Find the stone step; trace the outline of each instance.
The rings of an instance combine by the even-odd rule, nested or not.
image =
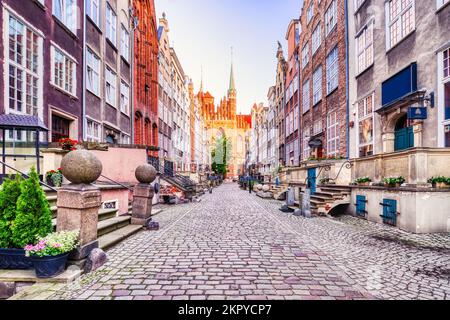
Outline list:
[[[313,195],[318,196],[325,197],[331,199],[332,199],[337,195],[341,196],[341,193],[322,192],[317,192]]]
[[[113,218],[117,216],[117,209],[102,209],[100,210],[99,211],[99,221],[102,221]],[[56,217],[55,216],[52,220],[53,227],[55,228],[57,223],[56,221]]]
[[[311,196],[311,200],[312,199],[322,202],[326,202],[333,201],[333,198],[323,196],[315,194]]]
[[[98,237],[108,234],[114,231],[124,227],[130,225],[131,221],[131,216],[127,215],[125,216],[121,216],[101,221],[99,221],[97,228]]]
[[[350,187],[340,186],[333,186],[327,185],[329,186],[321,186],[320,189],[324,191],[339,192],[351,192],[351,188]]]
[[[126,226],[121,228],[107,234],[103,235],[98,238],[99,246],[102,250],[106,250],[119,243],[127,238],[143,229],[142,226],[132,225],[128,225]]]
[[[56,206],[57,200],[57,196],[56,194],[54,195],[47,195],[46,198],[49,203],[49,204],[51,207]]]

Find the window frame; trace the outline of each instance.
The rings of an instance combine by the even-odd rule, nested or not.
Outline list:
[[[51,76],[50,83],[54,86],[68,94],[74,97],[77,97],[77,68],[78,64],[75,58],[62,49],[52,41],[51,46]],[[63,56],[64,60],[63,73],[63,86],[60,86],[55,80],[56,67],[55,66],[56,52]],[[66,89],[68,79],[66,74],[67,70],[67,62],[71,62],[73,67],[72,74],[72,91]]]
[[[29,115],[36,115],[43,120],[43,96],[44,76],[43,72],[44,64],[43,58],[44,44],[44,34],[10,8],[7,4],[3,4],[4,8],[3,16],[4,18],[4,27],[3,46],[6,53],[4,59],[4,109],[5,113]],[[15,42],[14,49],[14,58],[11,59],[10,41],[11,37],[10,33],[11,29],[11,20],[15,20],[15,26],[20,25],[22,29],[20,45],[20,54],[17,50],[17,42]],[[33,36],[34,45],[32,51],[27,50],[28,35]],[[16,94],[21,92],[21,111],[18,110],[17,98]],[[11,68],[15,69],[14,87],[11,87]],[[15,90],[14,102],[14,108],[10,107],[12,95],[10,95],[11,89]],[[21,74],[21,80],[17,79],[18,70]],[[31,109],[31,113],[26,112],[28,107]],[[32,82],[27,83],[27,80],[31,78]],[[20,80],[20,90],[17,86]],[[20,56],[20,63],[16,60]],[[14,41],[18,41],[17,36]],[[27,63],[31,64],[28,67]]]
[[[356,120],[357,134],[356,138],[358,154],[358,158],[367,157],[361,155],[361,148],[369,146],[373,146],[372,147],[373,156],[375,153],[375,96],[375,91],[357,101]],[[361,134],[360,129],[360,123],[368,119],[372,119],[372,141],[368,143],[361,143],[360,134]],[[368,112],[368,104],[367,104],[369,97],[371,100],[371,104],[372,108],[371,112]],[[360,103],[363,103],[364,116],[360,116]],[[371,155],[366,155],[369,156]]]
[[[100,0],[86,0],[86,4],[85,11],[86,9],[86,14],[90,19],[96,26],[100,27],[101,22],[100,13]],[[93,8],[94,8],[93,4],[96,4],[97,8],[96,13],[97,19],[93,16],[94,12]]]
[[[312,78],[313,78],[313,101],[312,105],[314,106],[316,105],[322,100],[323,96],[322,80],[323,78],[323,69],[322,65],[320,65],[314,70]],[[317,76],[317,74],[320,70],[320,77]]]
[[[339,49],[337,44],[330,52],[327,56],[326,59],[326,77],[327,95],[331,94],[331,93],[339,87]],[[336,52],[336,58],[330,61],[331,57],[334,52]],[[334,84],[335,81],[335,86]]]
[[[104,95],[105,99],[105,103],[113,107],[117,107],[117,76],[118,78],[117,72],[115,72],[112,68],[107,65],[105,65],[105,91]],[[111,91],[114,91],[113,96],[114,97],[110,97],[109,95]],[[114,100],[112,101],[109,99],[113,98]],[[112,80],[114,80],[114,83],[112,83]],[[114,90],[110,90],[113,88],[114,88]],[[108,87],[108,83],[109,85],[109,90]]]
[[[90,47],[86,46],[86,76],[85,74],[86,80],[86,90],[90,91],[93,94],[99,97],[100,97],[101,93],[101,88],[100,84],[101,78],[101,68],[102,62],[100,56],[93,50]],[[90,83],[88,80],[90,72],[89,73],[89,68],[91,68],[92,72],[97,76],[98,80],[97,82],[93,77],[92,82],[92,84],[97,83],[97,88],[98,92],[95,92],[95,88],[94,87],[90,87]],[[96,62],[97,61],[98,61],[97,70],[94,70],[93,66],[89,65],[90,60],[89,55],[92,55]]]
[[[388,52],[399,44],[410,35],[415,32],[417,23],[416,19],[415,8],[415,0],[410,0],[412,4],[408,4],[405,8],[401,9],[402,1],[404,0],[389,0],[385,2],[385,18],[386,48],[386,52]],[[410,10],[412,10],[413,27],[408,33],[403,30],[404,21],[403,16]],[[398,21],[400,33],[398,38],[396,42],[392,44],[392,38],[391,29]],[[394,1],[399,1],[398,13],[393,20],[391,16],[390,4]]]
[[[107,1],[106,8],[106,28],[105,26],[106,32],[106,37],[116,48],[117,44],[117,15],[110,4]]]
[[[371,67],[374,63],[374,31],[375,23],[374,19],[370,19],[370,21],[363,26],[360,31],[356,34],[355,39],[355,46],[356,64],[357,70],[356,77]],[[362,69],[360,69],[360,57],[364,55],[364,65]],[[371,49],[371,60],[372,61],[368,62],[367,57],[367,51]],[[371,42],[367,45],[367,34],[369,31],[371,34]],[[364,44],[362,50],[360,50],[360,38],[363,38]]]
[[[302,88],[302,110],[303,114],[309,111],[311,107],[310,90],[310,79],[308,79],[303,83]],[[307,92],[304,91],[308,90],[307,91]],[[306,107],[307,105],[307,109]]]
[[[338,112],[336,111],[332,111],[327,114],[327,156],[338,156],[340,153],[340,148],[339,121]],[[332,152],[330,152],[330,146],[334,141],[335,146],[335,150]],[[331,138],[330,137],[330,132],[334,130],[335,137]],[[332,124],[329,117],[333,115],[334,115],[334,120],[335,120]]]
[[[53,0],[52,3],[52,15],[55,17],[66,27],[75,35],[77,30],[78,14],[77,0]],[[69,7],[67,4],[68,1],[72,2],[71,3],[71,10],[73,10],[72,15],[73,13],[73,17],[67,15],[67,10]],[[56,2],[60,2],[61,6],[61,17],[58,16],[56,10],[57,6],[55,4]]]

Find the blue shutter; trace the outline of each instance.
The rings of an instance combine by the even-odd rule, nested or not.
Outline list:
[[[366,209],[366,205],[367,201],[365,196],[357,195],[356,198],[356,212],[358,216],[360,216],[365,217],[367,213]]]
[[[388,199],[383,199],[383,205],[382,203],[383,209],[383,213],[382,217],[385,224],[396,226],[397,222],[397,202],[396,200]]]

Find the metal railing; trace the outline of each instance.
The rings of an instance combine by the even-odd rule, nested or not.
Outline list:
[[[133,191],[134,190],[130,187],[116,181],[103,175],[100,175],[100,177],[105,179],[115,184],[116,185],[122,186],[123,187],[129,190],[129,191]]]
[[[3,166],[7,167],[12,170],[20,174],[24,177],[28,179],[29,177],[30,179],[29,175],[28,175],[21,171],[11,166],[0,160],[0,162]],[[55,192],[58,190],[52,187],[40,180],[39,179],[39,183],[43,186]]]

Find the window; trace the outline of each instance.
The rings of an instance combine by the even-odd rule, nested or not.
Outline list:
[[[309,61],[309,43],[306,43],[304,47],[302,49],[302,68],[305,68]]]
[[[387,42],[387,50],[393,47],[398,43],[415,29],[415,0],[392,0],[387,2],[386,3],[386,10]]]
[[[105,97],[106,103],[107,103],[115,107],[116,105],[116,73],[112,71],[109,67],[106,67],[105,76]]]
[[[331,156],[336,155],[338,155],[339,151],[339,132],[338,119],[337,112],[333,112],[327,115],[327,155]]]
[[[374,134],[373,130],[374,118],[373,113],[374,97],[374,93],[358,102],[358,141],[359,157],[369,156],[373,155],[373,134]]]
[[[101,126],[99,123],[88,120],[87,123],[87,140],[90,142],[101,142],[101,138],[102,134],[101,131]]]
[[[310,83],[308,79],[304,84],[303,86],[302,93],[303,112],[303,113],[307,112],[310,108]]]
[[[8,74],[8,84],[9,90],[6,90],[7,101],[9,112],[23,114],[38,116],[42,107],[42,67],[43,67],[41,59],[42,55],[42,46],[43,40],[37,33],[15,17],[11,13],[7,19],[8,23],[7,30],[8,39],[6,42],[6,48],[9,53],[5,58],[5,69]]]
[[[75,33],[77,26],[77,11],[76,0],[53,0],[53,15],[65,25],[66,25],[68,29]]]
[[[314,13],[314,2],[313,0],[308,8],[307,13],[307,23],[308,23],[312,20]]]
[[[322,133],[322,120],[317,120],[314,122],[313,129],[313,135],[317,135],[321,133]]]
[[[126,134],[122,133],[121,132],[120,143],[124,145],[129,145],[131,140],[130,136]]]
[[[366,0],[354,0],[355,2],[355,11],[357,11],[362,5],[365,1]]]
[[[321,44],[321,24],[319,23],[314,30],[312,36],[312,54],[315,55],[313,54],[317,51]]]
[[[100,26],[100,10],[99,1],[101,0],[86,0],[86,13],[97,26]]]
[[[338,87],[339,76],[338,67],[339,63],[338,58],[338,47],[336,46],[330,53],[327,57],[326,59],[327,67],[327,94],[329,94],[335,89]]]
[[[366,69],[373,64],[373,38],[374,22],[370,22],[367,26],[366,25],[356,38],[357,57],[358,65],[357,64],[358,73],[362,72]]]
[[[310,158],[311,152],[309,144],[310,140],[310,129],[309,127],[303,131],[303,158],[304,160],[308,160]]]
[[[439,54],[439,59],[443,59],[439,62],[439,66],[442,66],[443,72],[439,77],[443,77],[440,86],[442,86],[439,90],[442,94],[440,105],[443,103],[442,107],[440,107],[443,113],[443,117],[444,121],[443,120],[444,130],[444,147],[450,147],[450,47]]]
[[[76,63],[62,51],[52,45],[51,49],[52,55],[52,84],[69,93],[75,96],[76,94]]]
[[[450,3],[450,0],[437,0],[437,7],[438,9],[444,6],[445,4]]]
[[[127,61],[129,61],[130,45],[130,37],[129,33],[126,29],[124,25],[121,25],[121,42],[120,51],[123,58]]]
[[[333,30],[337,23],[337,4],[336,0],[334,0],[327,9],[325,13],[325,30],[327,36],[332,30]]]
[[[313,105],[317,104],[322,98],[322,66],[320,66],[314,71],[313,76]]]
[[[126,113],[124,114],[129,114],[129,101],[130,89],[128,85],[123,81],[121,81],[120,94],[120,108],[121,112]]]
[[[294,131],[298,130],[299,124],[299,109],[296,107],[294,110],[294,118],[293,129]]]
[[[100,80],[100,58],[96,55],[88,48],[87,49],[87,73],[86,88],[90,91],[98,96],[100,95],[100,90],[99,86]]]
[[[117,32],[116,28],[117,22],[117,16],[109,4],[107,4],[106,15],[106,36],[111,42],[114,46],[116,46]]]

